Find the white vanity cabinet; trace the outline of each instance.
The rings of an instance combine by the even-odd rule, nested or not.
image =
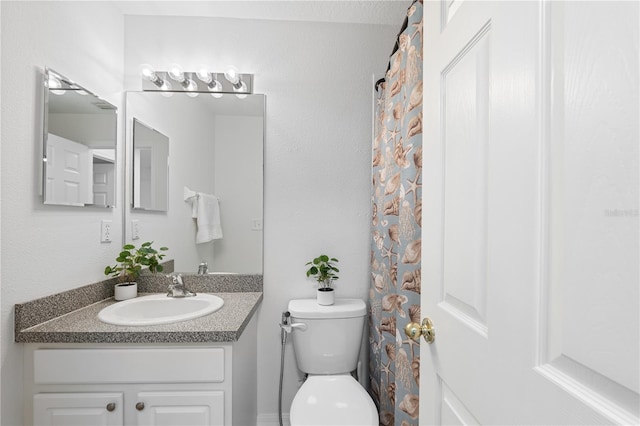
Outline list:
[[[121,426],[127,424],[168,426],[185,425],[218,426],[225,425],[225,392],[221,390],[201,391],[168,391],[136,392],[135,406],[131,407],[124,404],[124,393],[62,392],[40,393],[33,395],[33,424],[45,426],[88,426],[92,425]]]
[[[99,425],[157,425],[172,426],[255,425],[257,413],[256,392],[256,336],[254,327],[247,327],[239,341],[227,343],[144,344],[25,344],[25,405],[24,416],[26,425],[88,426]]]

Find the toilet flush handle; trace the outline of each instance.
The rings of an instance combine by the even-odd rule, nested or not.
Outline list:
[[[299,329],[302,331],[306,331],[307,327],[307,323],[292,323],[294,324],[289,324],[285,325],[281,324],[280,326],[288,333],[290,333],[295,329]]]

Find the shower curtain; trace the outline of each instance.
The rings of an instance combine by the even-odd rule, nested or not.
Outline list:
[[[384,81],[378,81],[375,109],[373,152],[371,271],[371,282],[369,294],[369,343],[370,347],[369,377],[371,393],[378,408],[381,425],[418,425],[419,368],[420,362],[419,344],[404,335],[403,326],[411,321],[420,322],[421,249],[421,214],[422,208],[421,187],[422,131],[422,61],[423,31],[422,0],[417,0],[410,6],[396,44],[396,51],[392,54]]]

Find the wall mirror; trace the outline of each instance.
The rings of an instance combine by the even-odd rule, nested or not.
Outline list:
[[[155,211],[168,211],[169,148],[169,140],[167,136],[134,118],[133,123],[133,156],[132,160],[133,172],[133,186],[132,190],[133,200],[132,206],[136,209]]]
[[[127,157],[127,199],[136,204],[136,138],[139,131],[149,132],[152,128],[170,141],[170,171],[168,181],[168,207],[166,211],[146,210],[135,208],[125,209],[125,225],[126,241],[136,244],[146,240],[169,247],[168,258],[174,258],[176,271],[196,273],[200,262],[208,262],[209,272],[251,274],[262,273],[263,162],[265,115],[265,95],[253,94],[241,99],[232,94],[216,94],[216,98],[205,92],[192,97],[184,93],[143,91],[126,93]],[[186,191],[213,195],[218,198],[222,238],[199,244],[195,243],[199,223],[190,201],[185,201]]]
[[[73,206],[92,206],[112,208],[116,205],[116,162],[117,108],[59,73],[47,68],[44,73],[43,154],[43,200],[45,204]]]

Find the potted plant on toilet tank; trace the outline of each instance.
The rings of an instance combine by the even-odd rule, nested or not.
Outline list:
[[[314,277],[319,286],[317,292],[317,303],[321,305],[332,305],[334,302],[334,290],[332,286],[334,280],[340,279],[337,274],[339,270],[336,266],[338,259],[323,254],[306,263],[309,268],[306,273],[306,277]]]
[[[137,283],[136,281],[142,270],[147,267],[151,273],[162,272],[163,268],[160,262],[165,256],[164,251],[169,249],[166,247],[161,247],[157,250],[152,247],[153,242],[145,242],[138,249],[134,245],[128,244],[124,245],[122,250],[116,259],[117,264],[114,266],[107,266],[104,271],[105,275],[113,277],[118,277],[120,282],[115,286],[114,293],[115,300],[124,300],[136,297],[137,293]]]

